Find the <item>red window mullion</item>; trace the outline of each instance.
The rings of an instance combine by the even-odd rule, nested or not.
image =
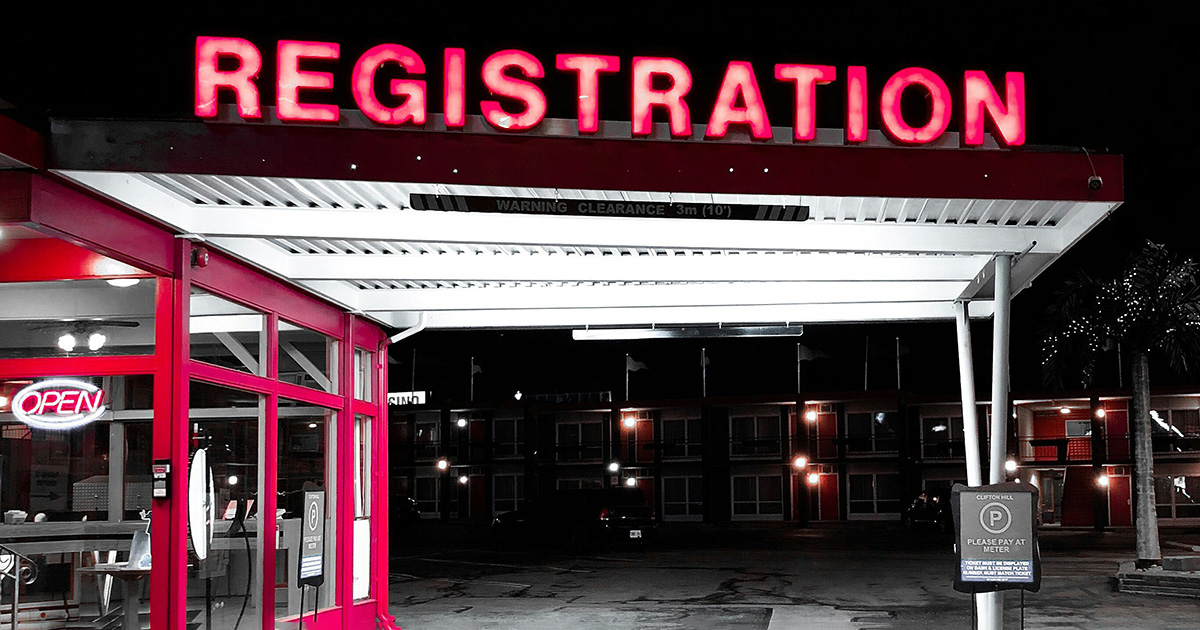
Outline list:
[[[275,389],[275,383],[269,379],[232,369],[214,365],[195,360],[188,360],[188,371],[191,378],[201,380],[228,387],[245,390],[261,394],[273,393]]]
[[[271,394],[266,397],[265,427],[263,431],[262,468],[264,477],[263,490],[263,504],[259,514],[274,515],[277,508],[278,452],[278,396]],[[269,630],[275,629],[275,603],[277,522],[275,518],[265,518],[261,523],[263,545],[262,588],[262,629]],[[264,359],[268,377],[273,383],[278,373],[278,316],[270,312],[267,317],[266,343],[267,355]]]
[[[0,360],[0,378],[14,378],[44,375],[67,376],[117,376],[143,374],[154,374],[158,366],[156,355],[133,355],[135,356],[99,357],[56,357]]]
[[[336,409],[341,411],[343,406],[343,400],[341,396],[289,383],[278,382],[276,387],[280,397],[291,399],[310,404]]]

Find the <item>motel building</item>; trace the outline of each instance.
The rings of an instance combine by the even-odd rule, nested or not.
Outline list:
[[[689,98],[692,76],[684,60],[564,52],[549,60],[515,49],[472,60],[460,49],[415,51],[386,41],[362,53],[335,43],[199,37],[195,44],[194,113],[184,120],[51,118],[40,133],[0,117],[0,568],[3,572],[4,624],[15,607],[20,628],[299,628],[402,628],[388,609],[389,497],[410,496],[448,516],[485,517],[547,487],[619,483],[632,474],[667,518],[892,518],[911,492],[964,477],[958,453],[965,411],[1006,441],[1019,472],[1055,490],[1054,521],[1086,516],[1072,493],[1106,470],[1111,524],[1126,522],[1129,461],[1123,398],[1012,401],[1006,382],[1009,300],[1123,202],[1122,157],[1026,146],[1024,76],[970,71],[943,77],[916,66],[890,74],[849,67],[729,62],[715,103]],[[388,345],[426,330],[517,329],[776,331],[807,323],[943,320],[969,355],[969,319],[995,319],[994,395],[925,402],[899,395],[586,404],[511,408],[387,409]],[[1183,395],[1160,406],[1174,448],[1195,449],[1196,398]],[[574,119],[549,119],[540,80],[553,72],[576,79],[578,111]],[[1195,497],[1194,459],[1163,465],[1171,518],[1195,516],[1169,492],[1179,478]],[[779,81],[793,94],[789,120],[769,120],[759,85]],[[842,96],[844,129],[816,129],[816,93]],[[598,91],[617,81],[633,83],[629,111],[599,111]],[[469,480],[453,487],[432,471],[439,456]],[[350,76],[317,70],[321,60],[354,59]],[[987,427],[977,405],[1018,414]],[[923,113],[900,107],[909,92],[926,98]],[[490,94],[466,90],[466,76],[480,77]],[[556,446],[543,458],[531,455],[531,444]],[[603,467],[616,458],[625,466],[614,478]],[[975,382],[967,355],[963,383]],[[350,94],[357,107],[331,105]],[[791,460],[809,457],[804,473]]]
[[[808,392],[804,396],[712,397],[684,400],[615,400],[610,392],[549,395],[502,404],[391,405],[390,417],[390,494],[415,499],[422,519],[486,521],[532,497],[557,489],[638,486],[663,522],[787,521],[802,525],[862,521],[902,521],[904,508],[918,495],[936,496],[967,480],[962,406],[959,400],[891,390],[863,392]],[[1015,394],[1006,437],[1006,479],[1029,482],[1041,489],[1038,524],[1044,528],[1133,526],[1132,449],[1128,392],[1091,392],[1087,395],[1046,399]],[[1200,394],[1166,390],[1152,395],[1156,502],[1160,527],[1200,524]],[[980,435],[990,420],[988,400],[976,406]]]

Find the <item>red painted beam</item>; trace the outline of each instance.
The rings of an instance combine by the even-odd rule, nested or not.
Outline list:
[[[1100,201],[1123,201],[1123,161],[1120,155],[1086,155],[1081,152],[1045,151],[1032,147],[1006,150],[807,145],[641,140],[303,126],[177,122],[57,120],[52,131],[53,168],[534,187],[756,194]],[[1086,185],[1094,164],[1105,185],[1095,192]]]
[[[0,239],[0,282],[24,282],[123,277],[142,275],[137,273],[123,274],[118,271],[126,267],[103,255],[58,239],[48,237],[33,239]]]

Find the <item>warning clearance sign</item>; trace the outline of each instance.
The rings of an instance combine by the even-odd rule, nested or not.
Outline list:
[[[955,521],[958,563],[955,581],[956,590],[967,592],[987,592],[1008,589],[1023,589],[1036,592],[1040,587],[1041,573],[1035,519],[1038,492],[1035,486],[1023,483],[1002,483],[971,488],[957,484],[952,491],[952,509]]]

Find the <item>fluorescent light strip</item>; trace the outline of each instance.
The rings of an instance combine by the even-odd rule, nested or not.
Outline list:
[[[797,337],[803,334],[803,325],[794,325],[790,326],[731,326],[695,328],[635,328],[577,329],[572,331],[573,340],[622,340],[675,338],[680,339],[696,339],[734,337]]]

